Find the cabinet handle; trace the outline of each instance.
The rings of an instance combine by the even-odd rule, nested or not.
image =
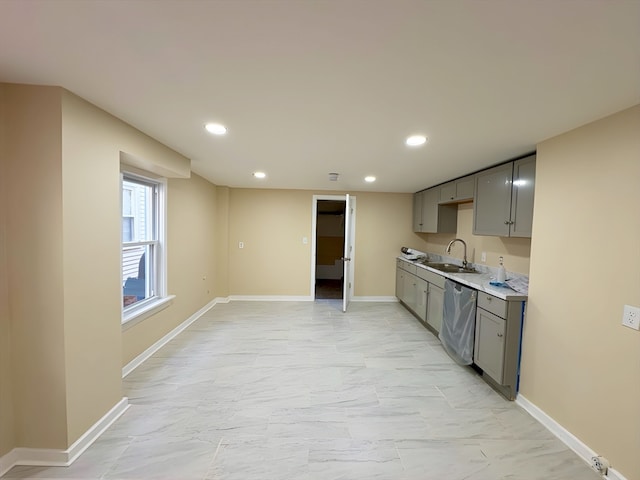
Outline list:
[[[502,333],[498,333],[497,336],[499,337],[503,337],[503,334]]]
[[[509,225],[509,221],[507,220],[505,220],[504,223],[505,225]]]
[[[492,301],[492,297],[488,296],[486,297],[487,301],[490,301],[488,302]]]

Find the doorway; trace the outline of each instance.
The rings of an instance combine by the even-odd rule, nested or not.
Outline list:
[[[348,195],[313,195],[311,275],[311,295],[315,300],[325,299],[342,300],[342,310],[346,312],[349,302],[353,295],[354,280],[355,206],[355,197]]]
[[[315,240],[316,244],[315,269],[315,299],[342,299],[344,283],[343,270],[343,261],[345,234],[345,216],[346,202],[342,200],[317,200]]]

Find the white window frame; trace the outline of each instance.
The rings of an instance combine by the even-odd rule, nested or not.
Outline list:
[[[167,203],[167,179],[123,165],[121,169],[120,180],[120,215],[122,216],[123,181],[129,180],[153,186],[153,196],[152,200],[155,211],[154,227],[156,239],[133,242],[122,242],[122,220],[120,224],[121,260],[120,271],[123,271],[122,252],[125,247],[137,246],[154,245],[153,252],[153,261],[154,265],[150,267],[149,260],[147,259],[147,269],[151,268],[153,272],[153,280],[154,292],[150,297],[126,307],[122,306],[122,325],[125,330],[160,311],[170,305],[174,297],[167,294],[167,251],[166,247]]]

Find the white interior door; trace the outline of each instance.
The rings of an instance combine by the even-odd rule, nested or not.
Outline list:
[[[346,194],[345,217],[344,251],[343,262],[344,274],[343,291],[343,312],[346,312],[350,301],[353,295],[353,289],[354,267],[353,269],[354,253],[353,243],[355,236],[355,198]]]

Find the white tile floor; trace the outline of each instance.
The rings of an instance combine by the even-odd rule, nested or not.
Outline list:
[[[348,314],[342,314],[335,300],[298,303],[236,302],[215,307],[125,379],[124,392],[133,406],[70,467],[14,467],[3,480],[22,478],[216,480],[353,480],[360,479],[427,480],[436,479],[459,480],[555,480],[600,478],[585,463],[514,403],[504,400],[469,369],[455,365],[442,350],[437,339],[397,303],[353,303]]]

